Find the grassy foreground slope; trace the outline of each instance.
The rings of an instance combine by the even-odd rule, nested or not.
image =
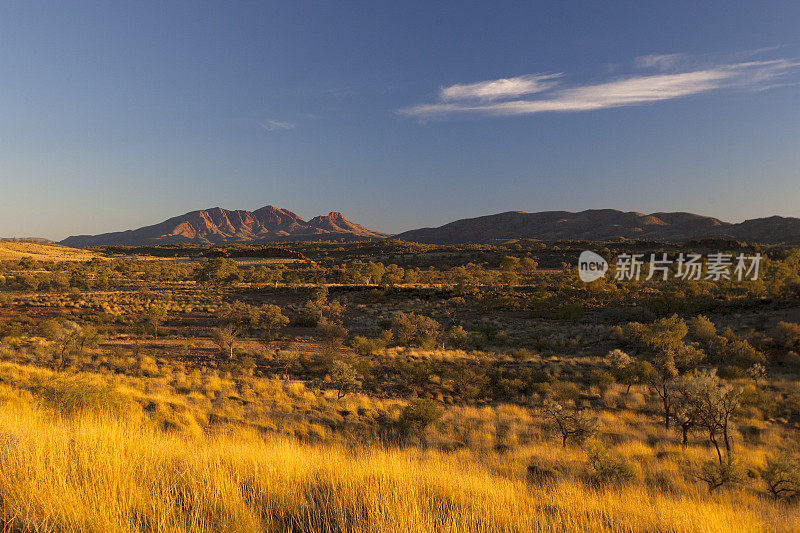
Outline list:
[[[225,425],[212,432],[166,431],[140,408],[149,387],[143,381],[141,390],[109,383],[94,373],[59,373],[5,362],[0,371],[0,523],[4,531],[344,531],[364,532],[507,531],[794,531],[800,528],[799,509],[766,499],[743,488],[709,494],[689,480],[677,491],[663,491],[641,484],[594,486],[569,477],[531,482],[513,456],[439,452],[412,447],[398,449],[323,443],[309,444]],[[541,442],[533,453],[567,463],[582,451]],[[678,467],[667,459],[649,465],[666,473]],[[643,452],[643,447],[631,446],[624,452],[631,458]]]
[[[88,261],[99,256],[95,253],[79,249],[67,247],[55,244],[28,242],[0,241],[0,260],[19,260],[25,258],[40,261]]]

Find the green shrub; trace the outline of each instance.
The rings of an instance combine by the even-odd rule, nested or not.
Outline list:
[[[800,371],[800,356],[797,352],[793,351],[788,351],[784,356],[782,361],[785,366],[789,369],[795,372]]]
[[[779,345],[789,349],[796,348],[800,342],[800,324],[785,322],[781,321],[776,327],[773,333],[773,340]]]
[[[563,476],[563,472],[559,469],[557,465],[547,464],[540,462],[531,462],[526,469],[526,475],[527,481],[533,485],[541,485],[553,482]]]
[[[732,461],[722,462],[711,460],[701,465],[696,477],[706,483],[710,493],[723,486],[739,482],[744,478],[744,474],[738,464]]]
[[[590,383],[593,385],[598,387],[603,394],[610,388],[612,384],[616,381],[614,377],[610,372],[602,370],[593,370],[590,376]]]
[[[760,471],[762,478],[765,482],[770,493],[774,498],[788,500],[793,499],[800,494],[800,460],[787,454],[783,453],[772,457],[768,457],[766,461],[766,467]]]
[[[718,376],[725,379],[742,379],[748,377],[745,369],[739,366],[727,365],[720,368],[718,372]]]
[[[728,342],[723,353],[726,360],[742,368],[749,368],[756,364],[763,364],[766,360],[763,354],[750,345],[747,341],[738,339]]]
[[[603,444],[596,440],[591,440],[586,447],[587,456],[586,471],[586,476],[590,483],[601,485],[626,483],[634,479],[635,475],[634,471],[631,466],[627,463],[623,457],[608,450]]]
[[[706,343],[710,343],[716,338],[717,334],[716,327],[712,321],[703,315],[699,315],[688,320],[687,324],[689,328],[689,332],[692,337],[698,341]]]
[[[438,404],[435,401],[426,399],[418,399],[407,405],[402,412],[399,421],[399,425],[402,432],[406,434],[421,432],[429,425],[437,420],[441,415],[441,411]]]
[[[350,344],[355,351],[360,355],[365,356],[370,356],[375,355],[386,346],[380,339],[369,339],[365,337],[356,335],[351,339]]]
[[[64,376],[58,375],[46,381],[33,391],[35,395],[41,398],[44,402],[57,411],[66,415],[80,414],[90,412],[96,413],[103,412],[120,413],[129,403],[128,398],[117,390],[113,384],[87,376],[77,375]]]

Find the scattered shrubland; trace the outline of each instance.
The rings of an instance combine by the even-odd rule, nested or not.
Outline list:
[[[220,257],[195,261],[117,257],[78,262],[40,262],[30,258],[0,262],[0,524],[8,531],[791,531],[800,530],[800,304],[799,253],[772,248],[760,282],[581,283],[570,268],[541,271],[572,248],[529,243],[468,247],[436,247],[394,243],[303,243],[293,251],[308,259],[257,266]]]

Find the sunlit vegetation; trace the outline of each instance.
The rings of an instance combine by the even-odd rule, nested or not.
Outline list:
[[[766,256],[759,281],[580,282],[572,266],[579,250],[594,248],[610,258],[619,250],[672,251],[669,243],[541,243],[521,241],[477,246],[433,246],[390,241],[365,243],[287,243],[278,251],[266,247],[101,249],[87,261],[15,259],[0,262],[0,520],[9,531],[727,531],[800,530],[800,252],[778,247],[758,250]]]

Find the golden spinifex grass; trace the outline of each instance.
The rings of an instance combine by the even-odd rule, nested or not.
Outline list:
[[[289,440],[266,438],[248,430],[196,436],[162,432],[144,418],[122,414],[57,415],[48,409],[35,406],[22,395],[10,397],[6,389],[0,415],[0,521],[6,531],[387,531],[391,532],[426,531],[789,531],[800,528],[797,508],[773,502],[742,490],[721,491],[711,496],[697,490],[678,495],[652,490],[640,484],[593,488],[568,477],[535,485],[525,480],[523,472],[505,475],[471,456],[407,449],[352,448],[336,445],[308,445]]]
[[[19,260],[23,258],[27,258],[39,261],[87,261],[99,256],[92,252],[69,247],[45,243],[4,241],[0,243],[0,260]]]

